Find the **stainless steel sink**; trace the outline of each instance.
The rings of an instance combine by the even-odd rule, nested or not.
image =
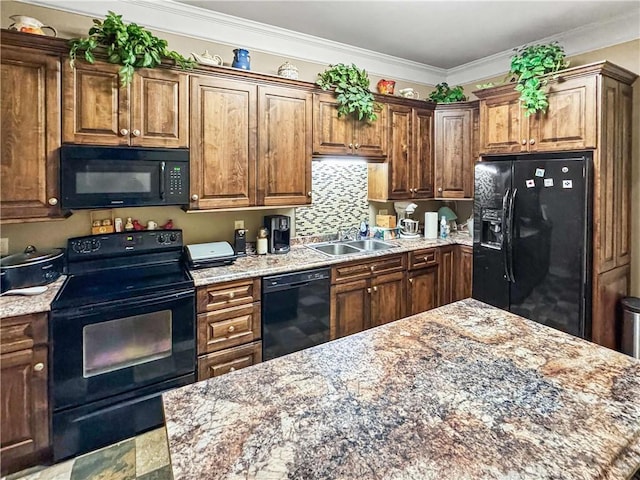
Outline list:
[[[377,240],[367,239],[369,240],[345,241],[306,245],[310,248],[328,255],[336,256],[361,253],[366,252],[384,250],[397,247],[395,245]]]
[[[386,250],[391,248],[395,248],[397,246],[378,240],[369,239],[367,240],[350,241],[345,244],[365,251],[371,251]]]

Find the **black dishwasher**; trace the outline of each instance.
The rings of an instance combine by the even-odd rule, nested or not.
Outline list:
[[[329,341],[330,337],[330,269],[318,269],[307,271],[264,277],[262,283],[262,329],[263,361],[272,359]]]

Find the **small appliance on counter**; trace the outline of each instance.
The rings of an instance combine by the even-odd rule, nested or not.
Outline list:
[[[234,251],[237,256],[246,256],[246,236],[247,230],[242,228],[243,229],[236,229],[234,233]]]
[[[38,251],[34,246],[28,245],[24,252],[7,256],[0,259],[0,290],[3,292],[13,289],[36,286],[40,286],[48,284],[58,279],[63,272],[65,260],[64,255],[64,249],[56,248],[49,251]]]
[[[410,218],[410,217],[415,211],[418,206],[417,204],[410,202],[394,202],[394,208],[399,217],[398,224],[400,228],[400,238],[415,239],[421,237],[418,232],[419,222]]]
[[[237,256],[233,248],[229,242],[211,242],[207,243],[195,244],[185,246],[185,254],[189,267],[195,269],[220,266],[232,264],[236,260]]]
[[[282,254],[290,252],[290,217],[282,215],[270,215],[264,217],[264,226],[269,230],[268,247],[268,253]]]

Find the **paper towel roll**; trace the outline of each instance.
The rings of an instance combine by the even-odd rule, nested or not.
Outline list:
[[[430,239],[436,239],[438,236],[438,212],[425,212],[425,219],[424,223],[425,227],[424,230],[424,234],[425,238]]]

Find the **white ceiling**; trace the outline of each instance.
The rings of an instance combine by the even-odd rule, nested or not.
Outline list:
[[[640,12],[640,1],[398,1],[249,1],[175,0],[178,2],[351,45],[430,66],[448,69],[590,24],[603,22],[635,11]]]

